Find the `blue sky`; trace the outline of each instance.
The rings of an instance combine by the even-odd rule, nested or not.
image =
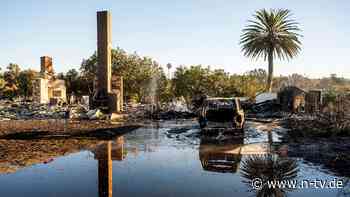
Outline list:
[[[178,0],[174,1],[166,0],[130,0],[126,1],[108,0],[53,0],[39,1],[2,0],[0,5],[0,64],[3,70],[9,62],[19,63],[22,67],[39,70],[40,65],[39,57],[43,55],[52,56],[54,61],[54,69],[58,72],[66,71],[72,68],[78,69],[83,58],[88,58],[96,49],[96,10],[109,10],[112,14],[112,40],[114,48],[118,46],[131,53],[135,51],[142,56],[149,56],[163,64],[170,62],[175,66],[197,64],[210,65],[214,68],[222,68],[232,73],[241,73],[256,68],[267,68],[267,63],[263,61],[253,61],[243,56],[240,50],[239,39],[242,30],[255,10],[263,8],[287,8],[291,10],[303,31],[303,46],[300,56],[290,61],[275,61],[275,75],[297,73],[304,74],[310,77],[315,77],[327,76],[331,73],[350,78],[350,65],[349,60],[350,50],[350,1],[344,0],[312,0],[308,1],[296,0],[291,1],[273,0],[266,1],[258,0],[235,1],[231,0]]]

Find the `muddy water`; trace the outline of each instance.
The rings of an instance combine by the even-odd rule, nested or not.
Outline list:
[[[109,141],[97,141],[84,139],[56,140],[6,140],[0,141],[0,196],[27,196],[31,197],[44,196],[191,196],[328,196],[350,196],[348,178],[341,173],[325,168],[319,163],[315,164],[300,157],[293,157],[289,155],[288,145],[279,141],[282,129],[277,127],[267,127],[263,124],[253,123],[248,123],[244,132],[231,135],[222,134],[206,136],[200,135],[197,123],[193,121],[169,121],[154,123]],[[261,186],[260,190],[255,190],[252,186],[252,181],[258,178],[265,180],[294,180],[299,184],[302,180],[316,181],[338,182],[338,188],[320,188],[322,183],[296,188],[279,188],[271,189],[265,184]]]

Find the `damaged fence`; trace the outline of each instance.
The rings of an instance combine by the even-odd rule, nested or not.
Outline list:
[[[298,116],[290,118],[288,122],[288,126],[294,130],[305,131],[312,131],[311,133],[317,134],[324,133],[325,135],[341,133],[347,132],[350,133],[350,95],[342,94],[336,96],[333,102],[323,103],[318,112],[313,110],[310,112],[305,114],[304,116],[299,114]]]
[[[315,113],[314,115],[318,121],[321,121],[328,124],[334,128],[341,129],[345,129],[350,128],[350,95],[337,95],[334,101],[334,102],[325,103],[322,109],[321,113]]]

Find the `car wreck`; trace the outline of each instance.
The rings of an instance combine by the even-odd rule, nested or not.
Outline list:
[[[241,106],[239,98],[205,98],[202,103],[199,109],[198,114],[198,119],[200,127],[205,130],[210,129],[220,129],[239,130],[243,130],[245,120],[244,116],[244,112]]]

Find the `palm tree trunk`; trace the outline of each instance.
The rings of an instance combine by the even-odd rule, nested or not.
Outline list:
[[[273,51],[272,46],[270,50],[269,49],[268,60],[268,76],[266,89],[268,92],[272,92],[272,88],[273,76]]]

